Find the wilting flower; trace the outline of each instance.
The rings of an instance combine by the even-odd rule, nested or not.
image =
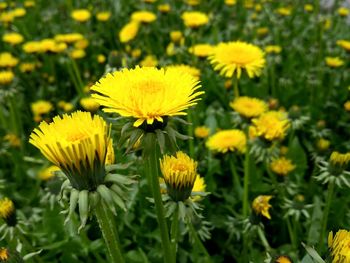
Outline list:
[[[105,176],[104,166],[107,153],[107,149],[110,139],[110,129],[106,122],[98,115],[91,116],[90,112],[84,112],[78,111],[68,115],[64,113],[63,117],[57,116],[53,118],[53,122],[49,124],[45,122],[41,122],[38,128],[35,129],[30,136],[29,142],[39,149],[46,158],[61,169],[66,175],[74,188],[81,190],[94,190],[98,185],[102,183]]]
[[[196,11],[187,11],[183,13],[181,17],[186,27],[195,28],[205,25],[209,22],[209,17],[204,13]]]
[[[253,126],[251,126],[250,135],[263,137],[264,139],[272,141],[273,140],[283,139],[285,136],[288,129],[290,125],[289,120],[284,112],[273,111],[269,111],[264,113],[257,118],[252,120]]]
[[[272,206],[269,204],[269,200],[273,197],[269,195],[260,195],[254,199],[252,205],[252,207],[254,211],[257,215],[261,215],[269,219],[271,219],[270,212],[269,214],[269,210]]]
[[[194,133],[197,138],[205,138],[209,136],[210,130],[208,127],[204,126],[200,126],[195,128]]]
[[[12,33],[5,33],[2,38],[2,40],[6,43],[8,43],[12,45],[16,45],[24,41],[22,40],[24,39],[22,35],[18,33],[14,32],[10,32]]]
[[[246,137],[243,131],[235,129],[230,129],[232,130],[225,130],[219,131],[210,137],[206,143],[206,145],[210,150],[219,152],[224,153],[231,151],[231,152],[235,152],[244,153],[246,150],[246,144],[247,142]]]
[[[126,43],[134,39],[136,36],[138,32],[139,28],[139,23],[134,21],[132,21],[128,23],[120,30],[119,35],[120,42],[125,43]]]
[[[261,71],[265,64],[264,52],[258,47],[254,45],[243,42],[237,41],[235,42],[221,43],[216,46],[213,51],[212,55],[209,57],[210,61],[214,66],[214,70],[220,71],[220,74],[228,78],[230,78],[236,74],[237,78],[239,79],[241,75],[243,69],[245,69],[250,79],[251,78],[261,75]]]
[[[237,98],[232,102],[230,104],[231,108],[237,112],[241,115],[247,118],[258,117],[268,109],[268,105],[263,101],[259,99],[243,96]]]
[[[91,13],[86,9],[76,9],[78,10],[73,10],[71,14],[71,17],[75,20],[79,22],[85,22],[89,20],[91,16]]]
[[[280,157],[282,158],[275,159],[271,162],[270,166],[272,171],[278,175],[285,176],[295,169],[295,165],[293,164],[291,160],[284,157]]]
[[[198,44],[189,48],[189,52],[198,57],[203,58],[207,57],[213,53],[214,47],[212,45],[208,44]]]
[[[332,259],[333,263],[349,262],[350,260],[350,249],[349,245],[350,243],[350,232],[346,230],[342,229],[341,228],[333,237],[333,232],[331,231],[328,236],[328,245]]]
[[[341,66],[344,65],[344,61],[338,57],[326,57],[326,60],[325,58],[326,63],[329,67],[336,68]]]
[[[165,155],[160,162],[160,166],[167,189],[169,196],[175,201],[184,201],[190,197],[197,175],[196,168],[197,170],[197,162],[196,162],[183,152],[178,151],[175,156],[171,156]]]
[[[150,23],[156,20],[157,17],[156,16],[154,13],[147,11],[137,11],[131,14],[131,20],[140,23]]]
[[[138,127],[146,121],[148,125],[152,125],[154,121],[163,122],[166,116],[186,115],[184,110],[196,104],[199,95],[204,93],[197,90],[201,87],[198,82],[189,74],[185,74],[178,70],[167,69],[167,70],[148,67],[143,68],[137,67],[134,69],[124,69],[121,71],[117,71],[112,74],[108,74],[93,86],[91,90],[98,93],[91,95],[100,105],[104,106],[104,112],[114,112],[125,117],[132,117],[136,120],[133,126]]]

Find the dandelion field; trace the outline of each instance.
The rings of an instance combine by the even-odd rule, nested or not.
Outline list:
[[[350,148],[348,138],[350,134],[350,1],[200,0],[104,0],[0,1],[0,262],[49,262],[176,263],[203,262],[207,263],[236,262],[297,263],[350,262]]]

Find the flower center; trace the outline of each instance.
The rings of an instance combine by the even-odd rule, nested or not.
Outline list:
[[[86,134],[79,131],[72,131],[72,132],[68,134],[66,139],[71,142],[80,141],[86,138],[87,137]]]
[[[153,94],[157,93],[162,90],[164,86],[161,82],[150,80],[145,80],[140,82],[135,85],[135,88],[140,92],[144,93]]]
[[[187,166],[183,164],[179,163],[180,164],[175,164],[174,166],[174,170],[182,172],[187,170]]]

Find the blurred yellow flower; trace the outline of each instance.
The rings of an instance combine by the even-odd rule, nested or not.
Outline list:
[[[256,31],[257,35],[262,36],[264,36],[268,34],[269,30],[267,27],[260,27],[259,29],[258,27]]]
[[[82,49],[74,49],[70,51],[69,56],[74,59],[80,59],[85,57],[86,55],[85,51]]]
[[[138,32],[139,28],[139,23],[134,21],[132,21],[128,23],[120,30],[119,35],[119,39],[121,43],[126,43],[134,39],[136,36]]]
[[[180,65],[170,65],[165,68],[168,69],[175,69],[191,75],[197,80],[201,79],[200,78],[200,75],[201,73],[199,69],[198,68],[183,64],[178,64]]]
[[[4,219],[2,220],[6,220],[8,219],[14,214],[15,210],[14,203],[9,198],[5,197],[0,199],[0,218]]]
[[[204,13],[196,11],[185,11],[181,16],[182,19],[186,27],[195,28],[205,25],[209,22],[209,17]]]
[[[106,62],[106,58],[103,54],[99,54],[97,57],[97,59],[98,63],[102,64]]]
[[[332,231],[331,231],[328,236],[328,245],[330,252],[331,257],[332,259],[332,263],[342,263],[350,262],[350,246],[349,248],[350,240],[350,232],[346,230],[342,229],[337,231],[337,232],[334,237]]]
[[[89,97],[84,98],[80,99],[80,104],[86,111],[93,112],[97,111],[97,110],[100,106],[100,104],[98,103],[93,99]]]
[[[74,109],[74,105],[72,103],[61,100],[61,102],[60,100],[57,104],[57,106],[63,110],[63,111],[68,112],[72,111]]]
[[[236,4],[236,0],[225,0],[225,4],[229,6],[231,6]]]
[[[5,71],[0,71],[0,83],[1,85],[10,84],[13,80],[15,76],[13,72],[11,70],[7,70]]]
[[[140,62],[140,66],[145,67],[156,67],[158,65],[158,61],[156,57],[153,55],[148,55]]]
[[[188,5],[195,6],[200,4],[200,0],[185,0],[185,1]]]
[[[229,130],[224,130],[216,132],[216,133],[209,137],[208,142],[207,140],[206,145],[210,150],[222,153],[231,152],[235,152],[244,153],[246,150],[246,146],[247,142],[246,137],[243,131],[236,129],[231,129]]]
[[[105,176],[105,172],[104,168],[107,150],[110,140],[110,127],[100,116],[96,115],[92,116],[89,112],[84,112],[78,111],[69,115],[65,114],[62,117],[58,116],[54,117],[52,122],[49,124],[43,121],[31,134],[29,142],[39,149],[44,156],[51,162],[60,168],[66,175],[75,189],[79,190],[95,190],[97,186],[103,182]]]
[[[170,12],[171,8],[172,7],[168,4],[160,4],[162,5],[158,5],[158,10],[162,13],[166,13]]]
[[[109,20],[111,16],[111,12],[107,11],[102,11],[104,12],[98,12],[96,15],[97,20],[103,22],[107,21]]]
[[[349,15],[350,14],[350,10],[348,8],[344,7],[339,7],[337,11],[340,16],[344,16],[345,17]]]
[[[198,44],[189,48],[189,52],[198,57],[204,58],[207,57],[213,53],[214,47],[212,45],[208,44]]]
[[[325,61],[327,65],[328,66],[334,68],[340,67],[340,66],[344,65],[344,61],[338,57],[327,57],[326,56]]]
[[[3,10],[7,8],[8,4],[5,2],[0,2],[0,10]]]
[[[25,62],[24,62],[20,64],[19,67],[20,71],[24,73],[28,73],[33,71],[35,69],[36,65],[35,63]]]
[[[13,10],[12,11],[12,15],[13,13],[14,17],[22,17],[26,14],[26,10],[23,8],[17,8]]]
[[[131,55],[133,58],[137,58],[141,56],[142,52],[141,49],[134,49],[133,51],[132,49]]]
[[[267,219],[271,219],[271,214],[270,216],[269,210],[272,206],[269,203],[269,202],[272,197],[271,195],[260,195],[254,199],[252,205],[253,210],[257,215],[261,215],[267,218]]]
[[[68,33],[66,34],[59,34],[55,35],[54,39],[58,42],[64,42],[68,44],[73,43],[80,40],[84,39],[84,36],[82,34],[78,33]]]
[[[190,196],[197,176],[197,163],[186,154],[180,151],[177,151],[175,156],[170,156],[166,155],[161,159],[160,164],[160,168],[163,175],[164,181],[167,187],[167,191],[170,197],[175,201],[183,201],[187,200]]]
[[[197,91],[201,86],[197,80],[190,75],[177,70],[171,70],[159,69],[151,67],[145,67],[143,68],[137,67],[134,69],[124,69],[121,71],[117,71],[112,74],[108,74],[93,86],[91,90],[98,93],[91,95],[97,102],[106,107],[104,112],[115,112],[124,117],[132,117],[136,119],[134,126],[138,127],[146,121],[150,126],[155,121],[163,122],[163,118],[167,116],[186,115],[184,111],[191,106],[195,105],[197,100],[199,100],[198,96],[205,92]]]
[[[254,45],[243,42],[238,41],[234,42],[221,43],[214,48],[212,55],[208,57],[210,61],[214,66],[214,70],[220,71],[220,75],[230,78],[236,75],[238,79],[241,77],[242,69],[245,69],[250,79],[251,78],[262,75],[261,74],[262,69],[265,65],[264,52],[260,48]]]
[[[2,247],[0,249],[0,261],[3,262],[8,262],[9,257],[9,253],[7,249]],[[1,5],[2,3],[2,2],[0,3]]]
[[[335,151],[331,153],[330,159],[330,163],[335,166],[346,166],[350,161],[350,152],[344,153],[340,153],[336,151]]]
[[[210,130],[208,127],[204,126],[200,126],[195,128],[194,133],[197,138],[205,138],[209,136]]]
[[[282,48],[280,46],[276,45],[267,45],[265,48],[265,52],[268,53],[272,53],[279,54],[282,50]]]
[[[50,113],[53,109],[53,106],[51,102],[43,100],[38,100],[38,101],[31,103],[31,110],[34,116],[39,116],[41,115]]]
[[[78,10],[73,10],[71,13],[71,17],[76,21],[81,22],[85,22],[89,20],[91,16],[91,14],[89,10],[85,9],[76,9]]]
[[[304,10],[308,12],[312,12],[314,9],[313,5],[311,4],[305,4],[304,6]]]
[[[230,103],[231,108],[235,111],[237,112],[241,115],[247,118],[257,117],[261,115],[263,113],[268,110],[268,105],[263,101],[259,99],[250,97],[242,96],[241,97],[235,98],[233,102]]]
[[[278,15],[286,16],[290,16],[292,12],[292,9],[289,7],[281,7],[276,9],[276,13],[280,14]]]
[[[140,23],[150,23],[156,20],[156,18],[157,18],[155,14],[149,11],[148,11],[142,10],[144,11],[137,11],[131,14],[131,20]]]
[[[11,12],[4,12],[0,14],[0,21],[6,24],[7,24],[13,21],[15,17],[13,13]]]
[[[259,117],[252,120],[253,125],[252,127],[252,131],[255,136],[260,136],[269,141],[275,140],[279,140],[284,138],[289,127],[290,123],[286,113],[278,111],[268,111],[259,116]]]
[[[21,146],[21,141],[19,137],[15,134],[11,133],[7,134],[6,134],[3,139],[9,143],[12,147],[17,147]]]
[[[55,165],[52,165],[42,170],[38,173],[38,178],[44,181],[47,181],[53,178],[56,175],[54,174],[56,171],[60,171],[60,169],[59,167]]]
[[[347,51],[350,51],[350,41],[346,40],[339,40],[335,43],[337,43],[337,45],[341,47]]]
[[[293,263],[293,262],[288,256],[282,255],[280,256],[278,256],[275,261],[272,262],[276,263]]]
[[[346,111],[350,111],[350,101],[349,100],[344,103],[344,108]]]
[[[12,33],[5,33],[2,38],[3,42],[8,43],[12,45],[16,45],[22,42],[23,42],[24,39],[22,35],[18,33],[14,32],[10,32]]]
[[[319,151],[324,151],[328,149],[330,145],[330,141],[323,138],[320,138],[316,143],[316,145]]]
[[[272,171],[278,175],[285,176],[295,169],[295,165],[293,164],[291,160],[284,157],[280,157],[282,158],[275,159],[271,162],[270,167]]]
[[[179,44],[183,38],[183,35],[181,31],[171,31],[170,34],[170,38],[172,42]]]
[[[2,52],[4,53],[0,53],[0,67],[14,67],[18,64],[19,60],[17,58],[13,57],[11,53],[7,52]]]
[[[26,0],[25,2],[24,0],[24,6],[28,8],[31,7],[35,6],[35,1],[30,0]]]

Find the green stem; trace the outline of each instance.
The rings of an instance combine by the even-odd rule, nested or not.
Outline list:
[[[297,248],[296,238],[294,234],[295,234],[295,231],[293,231],[292,225],[290,221],[290,220],[289,216],[286,221],[287,222],[287,226],[290,239],[293,249],[296,250]]]
[[[270,80],[271,90],[271,94],[273,98],[277,98],[277,94],[275,82],[275,65],[273,62],[272,65],[270,67]]]
[[[206,259],[205,262],[207,263],[211,263],[210,255],[209,254],[207,250],[204,246],[200,239],[199,238],[197,232],[194,227],[192,223],[192,222],[189,221],[188,224],[188,226],[193,238],[194,238],[195,243],[201,252],[205,255]]]
[[[271,251],[271,248],[266,238],[265,233],[264,233],[262,228],[260,227],[258,227],[257,232],[258,230],[258,235],[262,243],[266,250],[267,251]]]
[[[335,185],[333,180],[329,182],[328,187],[327,195],[326,199],[326,203],[322,219],[321,229],[318,247],[318,248],[320,251],[323,247],[323,243],[326,230],[327,226],[328,218],[330,207],[332,200],[334,191],[334,187]]]
[[[249,160],[250,158],[249,153],[249,149],[246,149],[244,165],[244,180],[243,205],[242,204],[243,210],[243,217],[247,217],[248,216],[249,204],[249,172],[250,174],[249,165],[250,165]]]
[[[169,233],[167,223],[165,217],[164,209],[161,196],[159,182],[158,170],[157,141],[154,133],[147,133],[145,140],[147,141],[145,144],[145,156],[144,156],[146,163],[146,169],[148,176],[149,183],[151,187],[152,192],[155,204],[157,218],[160,229],[162,243],[164,255],[164,262],[167,263],[173,262],[171,247],[169,237]]]
[[[192,112],[191,110],[188,110],[187,117],[188,126],[187,135],[192,138],[190,139],[189,140],[189,156],[193,158],[195,157],[194,154],[194,140],[192,139],[194,134]]]
[[[178,231],[179,221],[178,219],[179,209],[178,205],[177,205],[173,215],[173,219],[171,227],[171,238],[172,248],[173,250],[174,262],[176,262],[177,249],[178,235]]]
[[[117,263],[125,263],[124,259],[122,255],[121,248],[118,235],[114,221],[114,218],[111,213],[107,206],[101,200],[100,204],[95,207],[95,214],[98,222],[109,253],[110,258],[110,262]]]
[[[83,89],[84,85],[81,77],[80,71],[77,65],[77,64],[74,59],[71,59],[74,72],[75,72],[76,78],[78,81],[78,83],[80,87],[80,89]]]
[[[238,196],[241,196],[242,194],[242,188],[237,171],[235,164],[235,157],[233,154],[229,156],[229,163],[232,174],[233,189],[236,191]]]
[[[237,76],[234,76],[233,79],[234,97],[235,99],[239,97],[240,96],[238,84],[238,80]]]

